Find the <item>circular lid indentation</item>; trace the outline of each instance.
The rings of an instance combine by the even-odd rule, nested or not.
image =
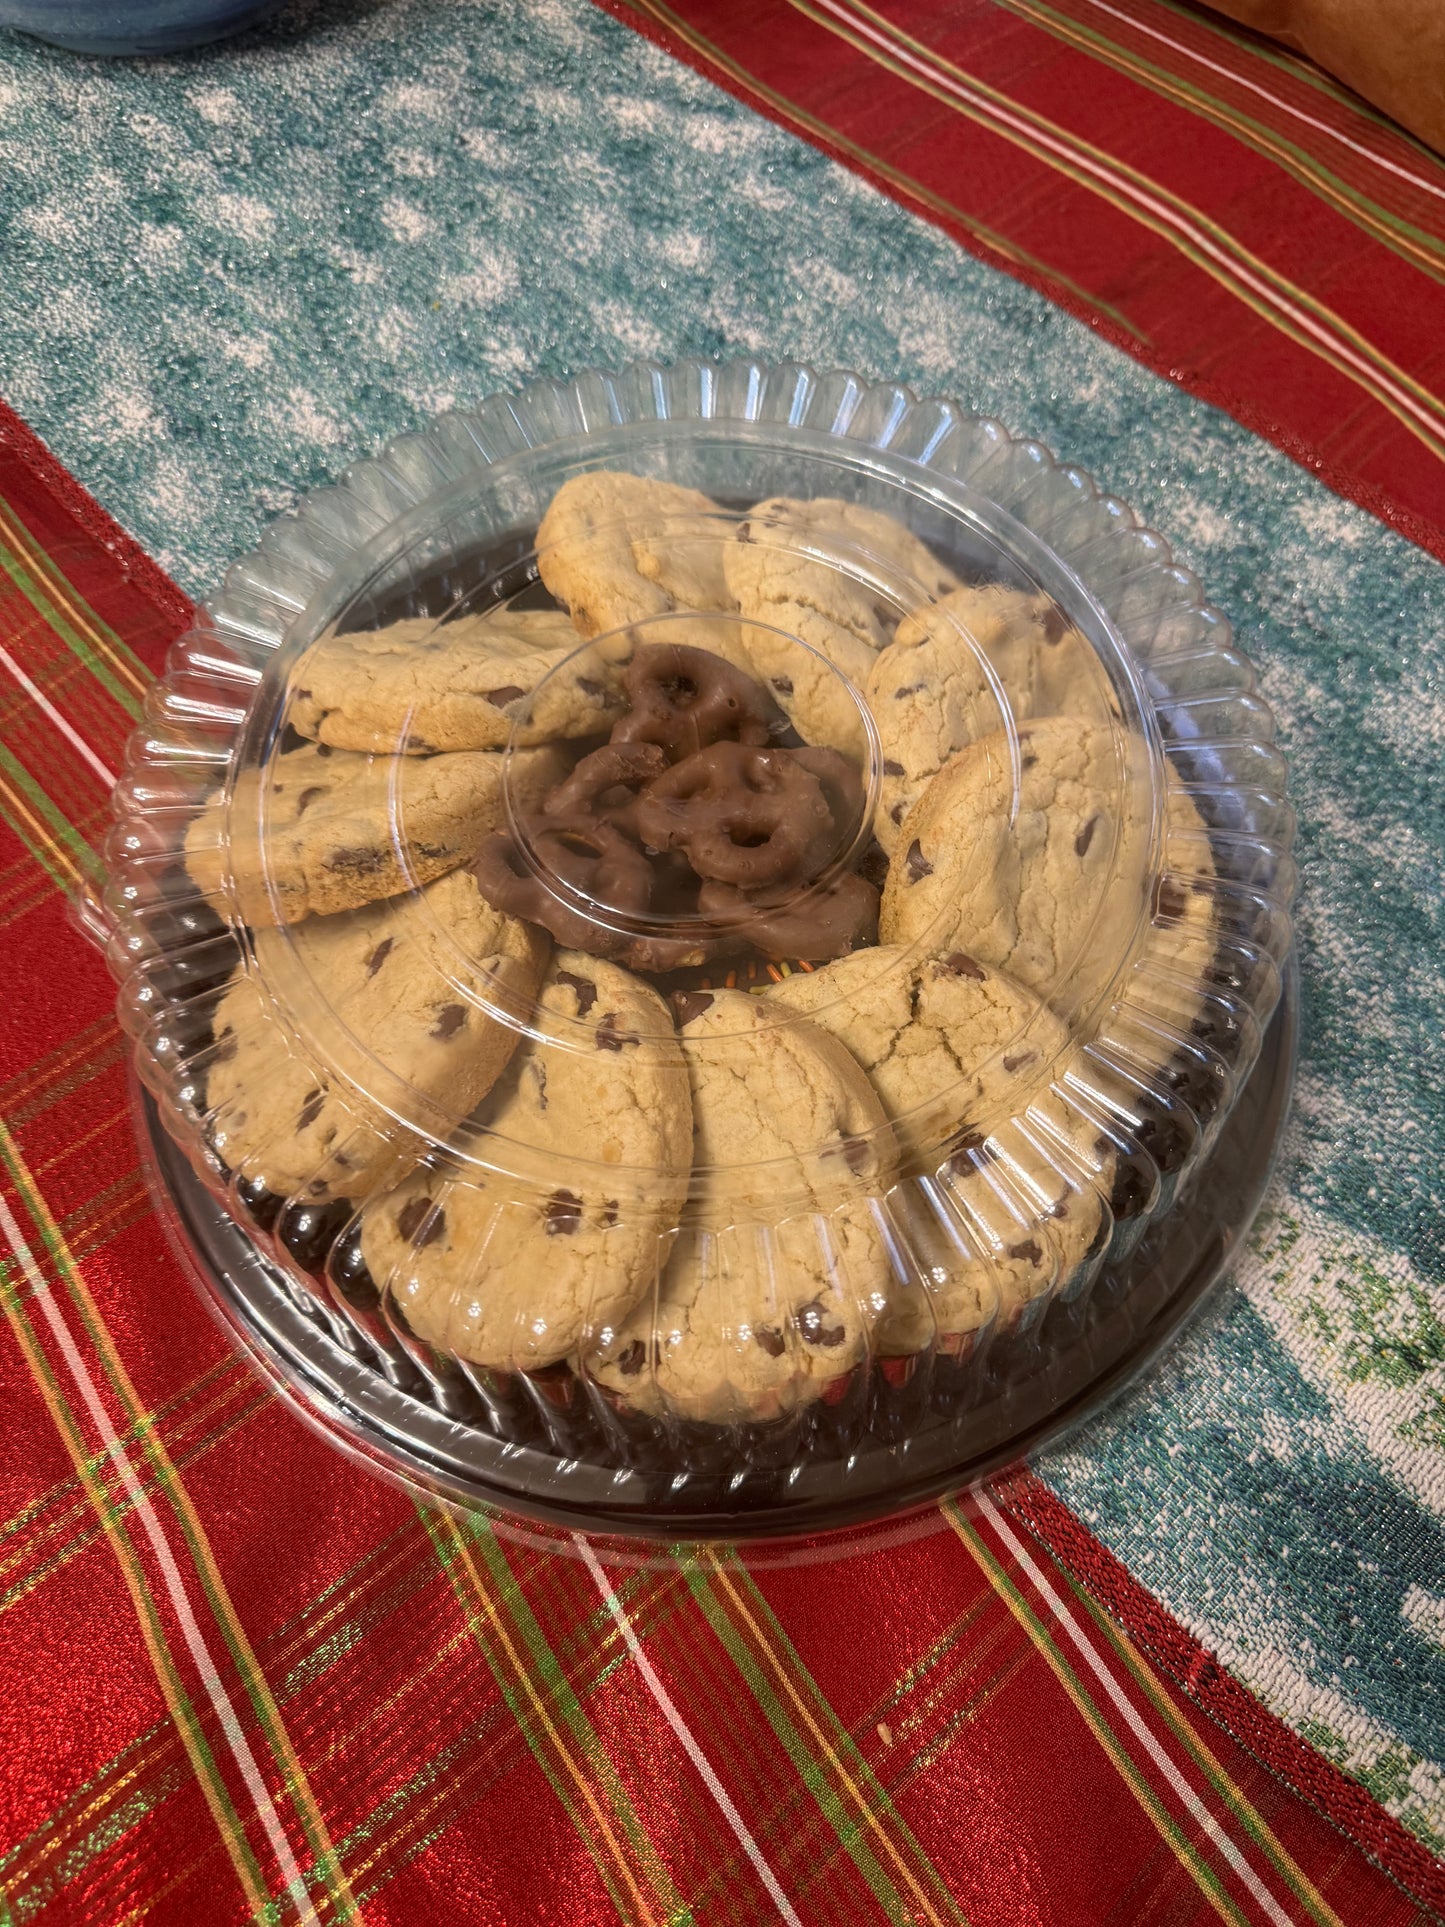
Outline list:
[[[655,616],[584,644],[558,663],[518,708],[502,774],[506,826],[483,839],[475,862],[479,888],[492,905],[548,929],[558,943],[615,960],[675,988],[676,975],[738,957],[820,962],[847,952],[875,935],[879,889],[859,872],[870,849],[881,774],[875,727],[860,692],[824,655],[795,636],[729,613]],[[570,769],[539,798],[523,761],[534,708],[561,714],[574,701],[595,702],[598,676],[609,678],[617,712],[606,739],[580,738],[569,744]],[[821,697],[814,710],[830,719],[809,743],[801,738],[769,686],[781,679],[791,689],[804,683]],[[757,674],[753,652],[765,647],[772,677]]]

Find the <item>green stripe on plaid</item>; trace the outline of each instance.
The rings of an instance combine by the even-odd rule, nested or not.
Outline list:
[[[280,1772],[314,1859],[314,1871],[343,1920],[355,1913],[344,1875],[335,1863],[320,1818],[274,1710],[267,1685],[253,1665],[176,1470],[149,1432],[147,1419],[130,1392],[124,1371],[80,1278],[67,1244],[27,1177],[9,1136],[0,1142],[0,1150],[43,1245],[81,1315],[86,1334],[151,1469],[150,1490],[164,1493],[177,1519],[209,1605]],[[140,707],[101,660],[85,631],[89,630],[101,649],[118,656],[138,681],[147,674],[117,637],[86,608],[47,562],[29,568],[16,551],[16,539],[35,549],[23,528],[15,535],[13,514],[4,516],[9,542],[0,542],[0,566],[101,687],[132,718]],[[17,809],[6,813],[14,828],[60,888],[73,882],[53,861],[59,845],[76,858],[82,871],[94,871],[97,858],[54,802],[11,753],[0,746],[0,766],[36,813],[26,823]],[[259,1916],[280,1919],[280,1904],[264,1901],[264,1886],[252,1856],[248,1869],[255,1881],[253,1896]],[[233,1807],[226,1816],[233,1831],[238,1825]],[[214,1790],[225,1791],[217,1777]],[[143,1568],[135,1576],[144,1584]]]
[[[89,1200],[61,1216],[57,1221],[75,1258],[80,1262],[102,1248],[117,1232],[142,1219],[150,1210],[149,1198],[137,1174],[131,1173],[102,1188]],[[14,1257],[0,1257],[0,1289],[14,1294],[15,1302],[23,1302],[33,1286]]]
[[[677,1927],[692,1922],[691,1910],[677,1892],[612,1763],[511,1570],[488,1520],[478,1513],[461,1522],[418,1506],[435,1554],[452,1583],[461,1610],[509,1708],[562,1807],[586,1847],[622,1922],[631,1922],[643,1900],[605,1820],[602,1829],[612,1853],[603,1850],[575,1796],[591,1804],[575,1763],[580,1756],[636,1859],[662,1914],[647,1916]],[[553,1705],[577,1753],[571,1753],[548,1708]],[[479,1552],[487,1572],[479,1572],[470,1554]],[[529,1659],[538,1671],[535,1683],[524,1661]],[[512,1629],[502,1622],[504,1609]]]
[[[168,1799],[184,1789],[192,1778],[184,1755],[123,1798],[109,1803],[103,1817],[89,1825],[48,1876],[15,1885],[12,1912],[8,1910],[0,1918],[19,1927],[59,1901],[68,1885],[83,1877],[98,1861],[118,1847]],[[163,1734],[167,1729],[164,1722],[142,1737],[141,1744]],[[98,1775],[76,1794],[82,1798],[104,1775]]]
[[[311,1871],[301,1870],[308,1884],[318,1883],[341,1921],[353,1919],[356,1909],[305,1775],[295,1755],[267,1683],[258,1667],[224,1588],[199,1519],[180,1476],[133,1391],[116,1345],[9,1133],[0,1122],[0,1156],[63,1284],[123,1417],[136,1430],[143,1455],[179,1527],[207,1603],[263,1735],[314,1861]],[[267,1918],[283,1919],[279,1900]]]
[[[1033,1659],[1033,1648],[1023,1644],[1010,1652],[1007,1624],[997,1618],[990,1624],[990,1597],[983,1593],[929,1650],[930,1665],[909,1668],[903,1692],[891,1691],[868,1716],[876,1728],[880,1721],[887,1727],[892,1748],[900,1749],[951,1701],[956,1701],[932,1737],[920,1745],[903,1769],[892,1775],[895,1795],[941,1761],[962,1731],[989,1708],[992,1702]],[[968,1695],[958,1698],[962,1679],[975,1675]],[[975,1638],[966,1637],[976,1620],[984,1622]],[[989,1654],[995,1654],[992,1670],[982,1671]]]
[[[132,720],[138,720],[142,703],[136,689],[144,689],[152,679],[149,671],[115,632],[79,597],[55,562],[33,538],[11,506],[0,498],[0,568],[47,626],[58,637],[121,710]]]
[[[671,34],[769,105],[789,125],[797,128],[819,143],[836,149],[915,201],[962,228],[996,254],[1035,275],[1052,277],[1080,300],[1092,304],[1134,340],[1146,346],[1150,337],[1122,310],[1081,287],[1052,263],[1046,263],[1012,239],[849,139],[840,129],[828,125],[742,68],[717,45],[700,34],[662,0],[620,0],[624,4],[652,17]]]
[[[914,1907],[921,1894],[906,1898],[880,1861],[867,1837],[870,1820],[882,1815],[903,1846],[941,1916],[964,1927],[964,1917],[854,1742],[838,1721],[740,1562],[702,1555],[685,1560],[685,1579],[707,1622],[760,1707],[792,1765],[891,1923],[905,1927],[919,1917]],[[760,1658],[762,1643],[748,1638],[737,1624],[718,1588],[734,1580],[747,1589],[748,1604],[767,1620],[778,1653],[813,1701],[828,1730],[816,1752],[799,1728],[796,1707],[791,1713]],[[674,1548],[684,1558],[688,1548]]]
[[[1310,291],[1249,250],[1218,220],[1126,163],[960,69],[885,18],[853,0],[855,12],[884,31],[865,36],[845,16],[810,5],[807,0],[787,2],[885,70],[949,109],[1003,138],[1077,186],[1095,194],[1152,232],[1295,344],[1358,384],[1438,457],[1445,460],[1445,416],[1440,399]]]
[[[1320,156],[1273,127],[1171,69],[1130,49],[1120,40],[1038,0],[996,0],[998,4],[1069,45],[1078,46],[1166,99],[1176,100],[1230,132],[1256,152],[1271,159],[1360,228],[1434,280],[1445,282],[1445,244],[1438,235],[1403,218],[1330,168]]]
[[[363,1904],[378,1894],[461,1813],[477,1802],[507,1769],[509,1756],[498,1745],[497,1720],[505,1717],[508,1732],[537,1757],[537,1740],[498,1683],[500,1702],[446,1745],[337,1846],[350,1864],[356,1898]],[[575,1621],[564,1641],[553,1649],[580,1707],[587,1704],[624,1661],[598,1641],[601,1614]],[[456,1597],[456,1579],[446,1560],[438,1557],[431,1529],[442,1520],[420,1505],[414,1515],[427,1534],[434,1564],[441,1566]],[[465,1600],[461,1600],[464,1629],[456,1638],[472,1641],[492,1668]],[[326,1644],[332,1658],[349,1649],[355,1636],[348,1627]],[[664,1619],[675,1608],[676,1594],[654,1594],[648,1595]],[[299,1686],[317,1676],[309,1663],[294,1675]],[[348,1586],[352,1575],[372,1560],[370,1552],[338,1584]],[[630,1592],[643,1584],[642,1575],[635,1575],[623,1590]],[[330,1587],[315,1603],[320,1607],[336,1589]],[[413,1577],[419,1583],[427,1568],[413,1567]],[[449,1647],[438,1655],[438,1665],[445,1668]],[[285,1700],[290,1674],[277,1696]]]
[[[10,1609],[63,1570],[74,1559],[88,1551],[102,1533],[97,1523],[77,1529],[65,1542],[0,1593],[0,1613]],[[273,1398],[269,1390],[253,1386],[250,1398],[231,1413],[223,1423],[210,1426],[203,1436],[185,1449],[172,1449],[177,1472],[183,1472],[232,1438],[246,1425],[269,1408]],[[137,1502],[126,1489],[112,1490],[121,1481],[106,1453],[104,1465],[97,1464],[97,1474],[106,1482],[117,1517],[124,1517],[133,1511]],[[157,1478],[138,1475],[137,1483],[141,1499],[153,1499],[163,1490]],[[63,1523],[73,1524],[83,1509],[77,1503]]]
[[[125,1042],[114,1021],[113,1013],[107,1013],[41,1054],[21,1072],[0,1085],[0,1110],[16,1130],[57,1102],[69,1096],[126,1057]]]
[[[1163,1839],[1221,1917],[1241,1927],[1250,1927],[1216,1870],[1201,1853],[1134,1762],[1127,1743],[1104,1712],[1011,1575],[984,1542],[960,1506],[948,1501],[943,1508],[952,1526],[1062,1682],[1074,1704],[1124,1781]]]
[[[17,799],[0,777],[0,819],[40,869],[52,889],[66,896],[78,881],[76,871],[60,866],[53,858],[48,840],[41,834],[37,834],[31,814],[17,806]],[[4,759],[0,758],[0,769]]]
[[[177,1734],[173,1725],[163,1722],[128,1744],[48,1816],[42,1826],[16,1844],[4,1864],[39,1857],[51,1857],[64,1867],[66,1881],[78,1879],[95,1857],[90,1851],[92,1817],[85,1809],[87,1801],[106,1816],[105,1827],[110,1844],[121,1844],[121,1833],[108,1822],[111,1805],[124,1807],[135,1825],[158,1807],[165,1794],[180,1790],[187,1778],[172,1756]],[[324,1617],[339,1588],[346,1588],[356,1573],[382,1555],[390,1542],[383,1541],[331,1584],[294,1619],[274,1634],[263,1659],[268,1672],[287,1663],[288,1651],[285,1635],[305,1639],[310,1618],[319,1611]],[[356,1643],[351,1638],[329,1640],[312,1659],[321,1661],[285,1674],[275,1694],[280,1703],[311,1685]],[[344,1862],[367,1845],[376,1830],[371,1817],[336,1847]],[[156,1742],[151,1760],[137,1759],[137,1752],[152,1740]],[[426,1567],[415,1567],[412,1585],[425,1584]],[[250,1378],[240,1360],[221,1361]],[[133,1799],[124,1790],[134,1783],[140,1791]],[[373,1718],[377,1709],[368,1705],[362,1717]],[[440,1654],[437,1664],[445,1666],[446,1655]]]
[[[6,1308],[27,1362],[116,1555],[168,1707],[248,1897],[263,1900],[266,1886],[191,1695],[183,1685],[138,1551],[103,1487],[86,1470],[93,1455],[25,1309]],[[29,1919],[51,1897],[48,1884],[27,1893],[27,1912],[16,1920]],[[9,1891],[9,1883],[0,1883],[8,1905],[18,1907],[20,1896]]]
[[[498,1746],[497,1720],[525,1740],[504,1701],[498,1701],[334,1844],[359,1906],[377,1895],[465,1809],[475,1804],[508,1768],[510,1755]],[[279,1706],[319,1684],[326,1674],[377,1632],[378,1615],[405,1609],[406,1599],[427,1583],[435,1561],[417,1562],[413,1535],[429,1516],[422,1512],[377,1543],[272,1634],[258,1655],[268,1677],[281,1676],[273,1689]],[[5,1857],[4,1868],[20,1864],[16,1893],[39,1891],[38,1877],[23,1871],[25,1863],[48,1858],[61,1868],[67,1885],[81,1878],[100,1856],[188,1783],[189,1776],[162,1744],[149,1763],[136,1757],[148,1737],[175,1744],[175,1728],[162,1724],[125,1747]],[[626,1657],[597,1635],[611,1626],[602,1609],[574,1625],[555,1653],[583,1705],[613,1676]],[[652,1586],[646,1573],[635,1573],[617,1586],[642,1636],[667,1621],[685,1596],[680,1586]],[[374,1725],[387,1714],[385,1704],[357,1709],[360,1726]],[[429,1690],[426,1676],[400,1681],[399,1691],[408,1694]],[[380,1598],[374,1596],[398,1570],[402,1590]],[[450,1661],[450,1647],[435,1654],[432,1668],[444,1675]],[[250,1377],[239,1360],[225,1359],[217,1369],[232,1368],[244,1381]],[[111,1802],[129,1816],[124,1828],[112,1824]],[[331,1743],[344,1749],[354,1737],[338,1731]],[[469,1627],[456,1638],[472,1639]]]
[[[179,1473],[134,1395],[119,1354],[90,1295],[65,1237],[29,1178],[14,1141],[0,1127],[0,1153],[47,1254],[75,1309],[125,1423],[139,1444],[152,1491],[163,1493],[179,1527],[205,1599],[274,1761],[313,1860],[309,1881],[318,1884],[340,1920],[352,1919],[355,1910],[344,1872],[336,1861],[323,1822],[265,1680],[254,1661]],[[139,715],[139,703],[100,657],[110,655],[123,676],[143,684],[148,674],[114,634],[75,593],[30,538],[7,505],[0,523],[0,566],[33,607],[128,719]],[[96,870],[97,858],[57,805],[11,753],[0,746],[0,768],[35,811],[29,825],[16,828],[56,882],[65,887],[72,879],[61,876],[53,859],[59,847],[75,858],[82,872]],[[269,1902],[258,1874],[253,1899],[258,1916],[281,1919],[285,1903]]]
[[[1318,1927],[1345,1927],[1333,1909],[1287,1853],[1260,1814],[1221,1767],[1218,1760],[1174,1706],[1149,1665],[1072,1575],[1064,1575],[1071,1598],[1106,1644],[1120,1668],[1125,1669],[1241,1829],[1286,1884],[1297,1903]]]
[[[76,873],[98,877],[101,873],[99,859],[94,849],[77,831],[43,786],[7,747],[0,743],[0,769],[31,806],[39,823],[50,833],[50,843],[22,832],[27,845],[47,869],[63,891],[70,888]],[[59,876],[52,861],[58,845],[73,861],[74,867],[69,876]]]
[[[67,1502],[83,1491],[79,1474],[73,1474],[34,1498],[0,1525],[0,1575],[4,1570],[4,1561],[15,1557],[15,1550],[6,1543],[25,1533],[58,1504]],[[187,1403],[224,1376],[244,1377],[244,1366],[233,1354],[221,1358],[146,1414],[148,1421],[162,1428]],[[107,1451],[94,1454],[88,1467],[94,1474],[113,1468],[113,1459]],[[122,1444],[134,1444],[136,1433],[134,1426],[120,1435]],[[4,1263],[20,1271],[18,1260],[10,1259]],[[0,1307],[9,1302],[0,1298]]]

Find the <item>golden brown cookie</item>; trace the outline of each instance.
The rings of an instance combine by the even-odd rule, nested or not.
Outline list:
[[[695,1172],[687,1219],[655,1295],[646,1297],[613,1337],[586,1353],[582,1368],[611,1393],[639,1410],[719,1423],[773,1419],[815,1399],[862,1362],[888,1290],[888,1260],[871,1203],[890,1182],[893,1148],[883,1109],[860,1068],[832,1036],[741,992],[691,992],[679,1013],[695,1120]]]
[[[605,733],[625,709],[618,650],[579,650],[577,632],[561,611],[496,611],[467,615],[439,626],[432,618],[411,618],[377,630],[325,637],[297,660],[287,719],[302,736],[343,749],[368,752],[424,754],[505,747],[514,735],[518,747]]]
[[[496,1082],[516,1044],[546,962],[546,936],[489,908],[465,872],[454,872],[419,891],[289,929],[256,932],[254,973],[239,971],[221,996],[213,1021],[214,1044],[205,1060],[208,1140],[227,1166],[279,1195],[315,1202],[366,1197],[399,1156],[417,1156],[418,1135],[444,1134],[468,1114]],[[295,1010],[281,1017],[256,980],[292,991]],[[385,1108],[388,1099],[416,1125],[409,1129]]]
[[[767,628],[745,627],[742,640],[757,673],[765,679],[804,740],[858,753],[862,741],[856,707],[821,664],[802,655],[786,638],[797,637],[862,692],[877,654],[890,640],[902,610],[954,588],[957,578],[895,517],[865,506],[831,498],[803,501],[779,497],[758,504],[739,525],[724,555],[727,584],[741,615]]]
[[[912,1149],[938,1148],[954,1133],[979,1129],[1020,1112],[1069,1046],[1067,1030],[1031,993],[961,950],[939,958],[895,945],[861,950],[811,971],[796,971],[767,992],[765,1000],[798,1012],[838,1037],[869,1076],[901,1140]]]
[[[240,915],[252,922],[286,921],[354,909],[432,880],[470,860],[482,835],[503,821],[503,773],[509,760],[496,751],[458,752],[431,757],[374,757],[317,743],[284,751],[262,769],[242,772],[229,799],[223,790],[210,800],[189,827],[185,844],[187,868],[203,892],[217,897],[233,892]],[[566,767],[556,749],[545,747],[513,753],[508,773],[519,808],[536,807]],[[400,838],[406,853],[405,868],[396,844]]]
[[[692,1118],[687,1074],[668,1008],[649,986],[616,965],[581,952],[557,952],[539,995],[534,1037],[517,1053],[467,1137],[479,1161],[419,1170],[368,1206],[361,1221],[361,1250],[371,1277],[411,1332],[442,1351],[494,1369],[537,1369],[608,1337],[652,1284],[667,1257],[687,1188],[692,1152]]]
[[[1148,784],[1144,744],[1114,725],[1058,718],[1023,725],[1015,744],[1001,731],[960,752],[934,777],[901,825],[886,881],[880,918],[880,940],[922,945],[939,956],[959,948],[1069,1012],[1090,1006],[1128,956],[1143,916],[1150,826],[1127,801]]]
[[[882,846],[892,852],[901,822],[933,777],[958,751],[1004,725],[1003,704],[1017,724],[1041,716],[1068,714],[1082,721],[1103,721],[1117,712],[1117,703],[1100,659],[1047,596],[993,585],[957,589],[900,622],[894,641],[876,657],[865,692],[880,736],[883,773],[875,830]]]
[[[765,996],[804,1013],[843,1042],[872,1079],[905,1149],[924,1159],[926,1172],[943,1162],[942,1186],[958,1207],[946,1230],[927,1200],[938,1193],[901,1186],[889,1208],[904,1212],[915,1244],[948,1244],[948,1251],[919,1252],[889,1292],[889,1309],[877,1341],[883,1351],[915,1351],[941,1338],[950,1350],[997,1312],[1009,1322],[1024,1304],[1070,1287],[1098,1235],[1103,1212],[1099,1193],[1069,1177],[1019,1122],[1035,1103],[1051,1104],[1050,1080],[1066,1073],[1073,1047],[1067,1029],[1031,993],[962,952],[936,959],[885,945],[788,978]],[[977,1169],[970,1155],[948,1163],[953,1145],[993,1146]]]
[[[570,613],[578,634],[587,639],[648,618],[693,612],[731,611],[735,606],[724,579],[722,553],[728,526],[714,502],[696,490],[619,471],[595,471],[574,477],[557,491],[537,532],[538,563],[543,584]],[[671,624],[662,640],[722,651],[719,623]]]
[[[890,1293],[888,1311],[877,1332],[877,1348],[885,1355],[903,1356],[934,1347],[947,1354],[963,1352],[992,1321],[1006,1331],[1057,1296],[1081,1288],[1101,1256],[1109,1215],[1098,1185],[1065,1169],[1029,1130],[1012,1127],[989,1140],[990,1150],[960,1157],[929,1187],[902,1187],[890,1202],[903,1275]]]

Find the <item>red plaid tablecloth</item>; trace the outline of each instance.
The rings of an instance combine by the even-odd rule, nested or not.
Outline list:
[[[0,1018],[0,1230],[5,1444],[0,1464],[0,1923],[462,1922],[953,1923],[1418,1922],[1445,1906],[1445,1871],[1416,1840],[1232,1680],[1039,1483],[1023,1473],[908,1526],[865,1533],[845,1558],[709,1552],[645,1565],[601,1561],[583,1544],[422,1508],[321,1444],[232,1354],[170,1258],[139,1175],[109,977],[68,923],[67,898],[93,872],[126,742],[187,609],[185,600],[8,413],[0,417],[0,903],[6,971]],[[1331,481],[1445,554],[1438,301],[1444,207],[1410,188],[1407,146],[1302,67],[1153,0],[874,11],[843,1],[670,8],[617,4],[774,112],[1324,471]],[[1292,280],[1254,287],[1250,231],[1288,217],[1300,227]],[[1000,141],[1039,170],[1005,194],[990,171]],[[1355,277],[1331,288],[1345,222]],[[1192,159],[1178,153],[1181,119],[1199,134]]]
[[[1221,407],[1437,555],[1445,556],[1445,338],[1439,282],[1445,277],[1445,178],[1438,159],[1308,62],[1219,18],[1167,0],[903,0],[874,8],[857,0],[603,0],[606,6],[760,110],[818,144],[980,255],[1034,286],[1157,372]]]

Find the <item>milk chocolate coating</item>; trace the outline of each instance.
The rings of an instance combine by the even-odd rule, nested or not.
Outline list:
[[[836,847],[843,847],[861,825],[865,801],[864,786],[859,771],[851,759],[831,748],[819,746],[803,746],[789,752],[794,762],[815,777],[821,785],[831,813],[837,834]]]
[[[738,946],[734,936],[699,925],[692,931],[613,928],[559,896],[526,863],[509,833],[498,831],[483,840],[472,868],[482,895],[495,908],[542,926],[562,945],[607,957],[634,970],[657,973],[695,966]],[[536,860],[545,870],[627,922],[653,911],[654,867],[641,852],[611,824],[579,818],[542,817],[527,818],[519,826]],[[673,915],[696,917],[695,888]]]
[[[527,818],[519,826],[538,864],[578,893],[616,914],[637,916],[646,912],[651,901],[652,877],[648,862],[639,849],[610,824],[581,817],[542,817]],[[497,830],[483,840],[472,868],[482,895],[496,909],[546,927],[560,944],[600,955],[614,955],[627,940],[558,896],[528,867],[509,833]]]
[[[640,935],[629,939],[615,955],[615,961],[627,968],[647,973],[662,974],[677,970],[695,968],[715,957],[735,950],[739,947],[737,939],[726,933],[709,934],[703,929],[691,935]]]
[[[761,746],[769,742],[779,714],[759,684],[721,658],[685,645],[639,645],[628,666],[624,680],[632,708],[612,729],[612,743],[649,743],[659,745],[675,762],[724,739]]]
[[[820,962],[841,956],[876,938],[880,891],[855,873],[846,872],[826,886],[800,896],[764,892],[752,897],[731,885],[714,881],[704,882],[698,899],[702,917],[723,927],[748,946],[773,959]]]
[[[785,722],[762,687],[718,657],[679,645],[638,647],[626,675],[633,709],[615,725],[610,742],[586,755],[512,836],[501,830],[484,839],[472,867],[481,893],[495,908],[546,928],[559,942],[646,972],[667,973],[750,945],[769,957],[820,961],[843,954],[876,931],[878,890],[855,875],[843,875],[824,889],[807,886],[855,838],[864,810],[864,788],[854,764],[833,749],[777,747]]]
[[[638,800],[635,823],[645,844],[657,850],[682,849],[698,876],[752,888],[808,879],[825,864],[837,844],[833,818],[821,781],[800,764],[798,753],[720,741],[681,762],[654,780]]]
[[[667,757],[661,746],[648,742],[609,742],[581,759],[569,775],[550,792],[543,806],[548,817],[584,817],[608,823],[631,837],[634,833],[638,797],[643,788],[667,769]]]

